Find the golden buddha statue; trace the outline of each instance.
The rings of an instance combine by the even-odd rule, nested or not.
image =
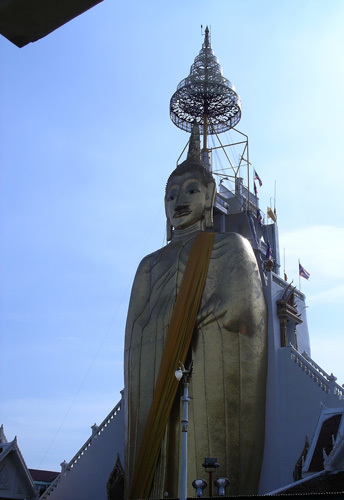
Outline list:
[[[264,444],[266,367],[267,359],[267,323],[266,306],[256,260],[250,243],[237,233],[213,234],[213,239],[206,275],[185,361],[193,361],[193,371],[189,383],[191,402],[189,407],[188,458],[188,496],[194,496],[192,480],[204,476],[203,462],[205,457],[216,457],[220,466],[218,474],[230,480],[229,495],[257,493]],[[172,172],[167,182],[165,200],[169,244],[142,259],[138,268],[132,290],[127,320],[125,340],[125,387],[126,455],[125,464],[126,498],[163,498],[164,494],[174,499],[179,496],[181,425],[180,387],[173,398],[159,448],[158,458],[153,465],[153,475],[146,494],[138,493],[134,483],[141,482],[139,469],[150,460],[148,456],[151,443],[147,445],[146,436],[158,425],[156,420],[149,420],[162,367],[161,359],[170,359],[165,345],[171,319],[191,250],[198,235],[209,230],[212,224],[212,213],[216,188],[213,176],[200,161],[198,139],[191,139],[188,158]]]

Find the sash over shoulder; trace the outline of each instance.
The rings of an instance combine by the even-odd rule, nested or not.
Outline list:
[[[180,361],[185,363],[190,345],[206,279],[215,236],[215,233],[202,232],[195,239],[188,259],[173,310],[167,334],[163,351],[153,399],[133,473],[130,494],[131,499],[149,498],[150,491],[153,483],[155,469],[159,456],[161,445],[173,402],[177,393],[178,383],[174,375]]]

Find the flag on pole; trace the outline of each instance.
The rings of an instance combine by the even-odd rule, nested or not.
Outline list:
[[[303,266],[299,263],[299,276],[300,276],[308,280],[310,276],[310,273],[307,272]]]
[[[272,261],[273,263],[272,250],[268,239],[267,243],[266,260]]]
[[[259,226],[262,226],[262,214],[259,208],[257,210],[257,218]]]
[[[258,174],[254,168],[254,180],[258,180],[260,188],[262,186],[262,182]]]
[[[254,193],[256,197],[258,197],[258,193],[257,188],[255,182],[253,183],[254,187]]]

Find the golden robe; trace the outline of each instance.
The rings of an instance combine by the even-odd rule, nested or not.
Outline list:
[[[194,496],[195,492],[191,485],[193,479],[207,476],[202,465],[205,457],[216,457],[220,467],[215,475],[230,479],[228,494],[257,494],[261,463],[263,454],[267,344],[266,309],[257,263],[249,242],[236,233],[216,234],[208,271],[188,358],[194,362],[189,392],[192,399],[189,406],[188,459],[188,496]],[[125,388],[126,456],[125,473],[127,498],[134,466],[150,408],[168,326],[187,260],[197,232],[192,227],[175,233],[171,243],[143,259],[137,271],[132,290],[127,320],[125,344]],[[166,491],[170,497],[179,497],[181,413],[180,394],[177,394],[163,441],[150,498],[162,498]]]

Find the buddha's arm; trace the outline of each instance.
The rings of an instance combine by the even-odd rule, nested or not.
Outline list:
[[[134,280],[132,288],[126,324],[124,362],[124,379],[125,383],[124,402],[126,451],[126,475],[127,487],[129,487],[135,459],[136,434],[135,425],[137,406],[140,402],[138,395],[139,379],[139,361],[140,354],[139,349],[142,332],[139,319],[142,315],[149,299],[150,287],[150,271],[149,260],[146,256],[141,262],[137,270]]]
[[[137,322],[139,322],[142,315],[149,300],[151,290],[150,265],[150,259],[148,255],[141,262],[137,270],[133,283],[129,305],[126,325],[125,346],[125,351],[130,349],[132,342],[133,330]]]
[[[251,336],[265,329],[266,323],[266,306],[258,267],[254,253],[250,244],[246,239],[237,234],[233,234],[229,245],[228,266],[229,274],[227,277],[230,288],[228,296],[228,312],[223,326],[228,330]]]

